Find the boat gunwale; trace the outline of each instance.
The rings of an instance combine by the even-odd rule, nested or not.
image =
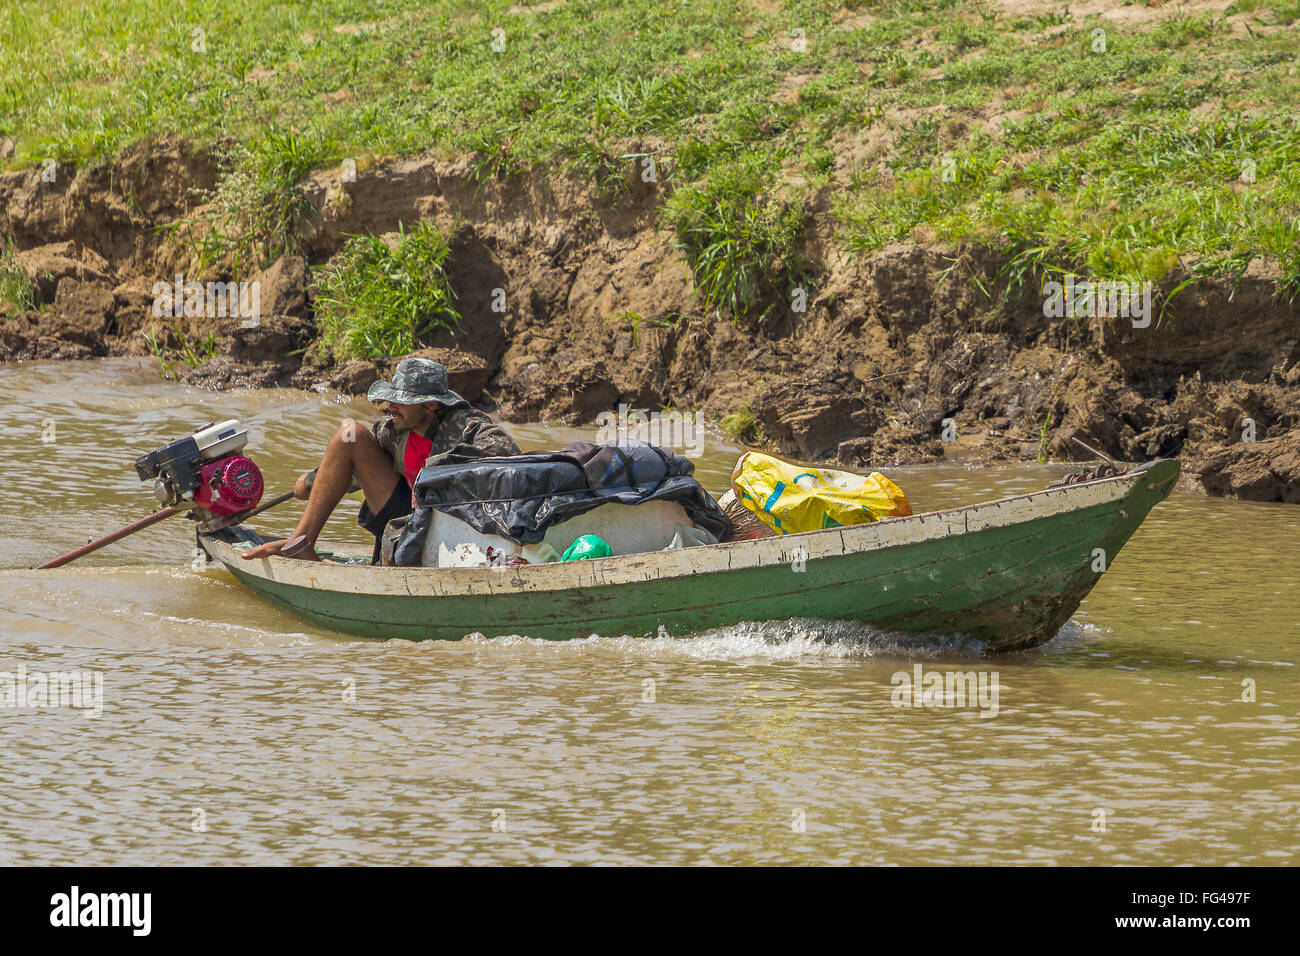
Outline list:
[[[239,576],[301,588],[413,598],[476,597],[580,590],[776,566],[798,560],[813,561],[918,544],[937,539],[1016,525],[1121,501],[1134,493],[1142,479],[1166,463],[1174,466],[1169,476],[1149,489],[1154,490],[1176,479],[1181,467],[1175,459],[1161,459],[1137,467],[1124,474],[905,517],[893,517],[865,524],[693,547],[689,549],[635,553],[573,562],[474,568],[393,567],[310,562],[274,556],[245,562],[234,542],[199,531],[200,546]]]

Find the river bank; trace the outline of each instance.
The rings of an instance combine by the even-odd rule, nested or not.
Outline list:
[[[1123,462],[1177,456],[1185,462],[1185,488],[1254,500],[1300,501],[1300,311],[1278,294],[1277,276],[1256,260],[1234,284],[1202,278],[1169,295],[1187,277],[1175,271],[1157,289],[1152,317],[1048,317],[1041,288],[1009,287],[997,252],[972,246],[894,244],[875,254],[849,258],[835,253],[831,210],[814,207],[801,249],[816,277],[787,301],[770,290],[765,317],[728,319],[706,309],[681,251],[659,225],[660,191],[627,168],[627,189],[611,197],[587,189],[579,179],[527,173],[476,183],[466,159],[407,158],[376,162],[345,183],[337,170],[312,174],[303,189],[313,214],[302,230],[302,255],[286,255],[250,278],[261,287],[258,324],[236,317],[158,317],[155,282],[231,278],[201,271],[191,233],[168,227],[195,221],[218,174],[213,155],[172,141],[94,170],[61,169],[52,184],[36,169],[0,174],[0,231],[15,244],[14,264],[33,281],[33,308],[5,316],[0,326],[0,357],[7,360],[149,354],[159,343],[174,356],[206,339],[206,352],[174,365],[183,381],[211,388],[292,385],[361,393],[392,362],[336,362],[317,345],[312,266],[327,262],[350,234],[390,234],[401,225],[432,219],[450,238],[447,275],[463,318],[458,329],[438,331],[420,343],[449,366],[455,389],[506,420],[585,424],[616,408],[677,409],[727,424],[736,437],[805,460],[868,468],[958,458],[968,461],[1086,459],[1074,437]]]
[[[0,360],[154,354],[180,378],[209,389],[287,383],[357,394],[393,363],[372,358],[426,347],[450,366],[455,387],[505,420],[587,423],[620,407],[697,412],[736,438],[793,457],[857,468],[949,459],[976,462],[1082,459],[1077,439],[1122,462],[1179,456],[1187,490],[1262,501],[1300,502],[1300,193],[1294,0],[1051,3],[995,0],[813,4],[696,0],[660,9],[614,0],[475,8],[437,0],[343,0],[324,13],[253,0],[220,24],[198,0],[178,0],[174,23],[138,3],[97,8],[74,22],[20,0],[0,38]],[[256,292],[258,317],[158,316],[158,289],[239,282]],[[1047,285],[1074,277],[1140,293],[1139,317],[1067,293],[1058,304]]]

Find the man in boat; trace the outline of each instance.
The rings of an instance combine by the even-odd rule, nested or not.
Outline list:
[[[446,370],[440,363],[412,356],[398,363],[392,382],[377,381],[366,396],[388,415],[368,432],[347,421],[332,435],[318,469],[300,476],[295,486],[295,496],[308,502],[293,536],[250,549],[241,556],[248,560],[277,554],[319,561],[314,546],[325,523],[344,495],[358,486],[366,494],[357,522],[377,537],[372,563],[379,563],[382,535],[389,521],[413,514],[415,478],[422,467],[521,454],[517,445],[502,428],[448,387]]]

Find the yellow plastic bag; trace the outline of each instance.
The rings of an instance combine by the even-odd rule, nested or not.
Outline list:
[[[748,452],[739,459],[732,474],[732,488],[742,503],[778,534],[789,534],[867,522],[890,516],[910,516],[912,512],[903,491],[878,471],[865,477],[846,472],[800,466],[760,453]]]

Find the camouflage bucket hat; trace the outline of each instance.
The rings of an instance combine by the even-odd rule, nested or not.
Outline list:
[[[449,389],[446,369],[440,363],[424,358],[407,358],[398,363],[391,383],[381,380],[372,384],[366,395],[371,402],[389,402],[412,405],[430,402],[437,402],[447,405],[463,404],[465,399]]]

